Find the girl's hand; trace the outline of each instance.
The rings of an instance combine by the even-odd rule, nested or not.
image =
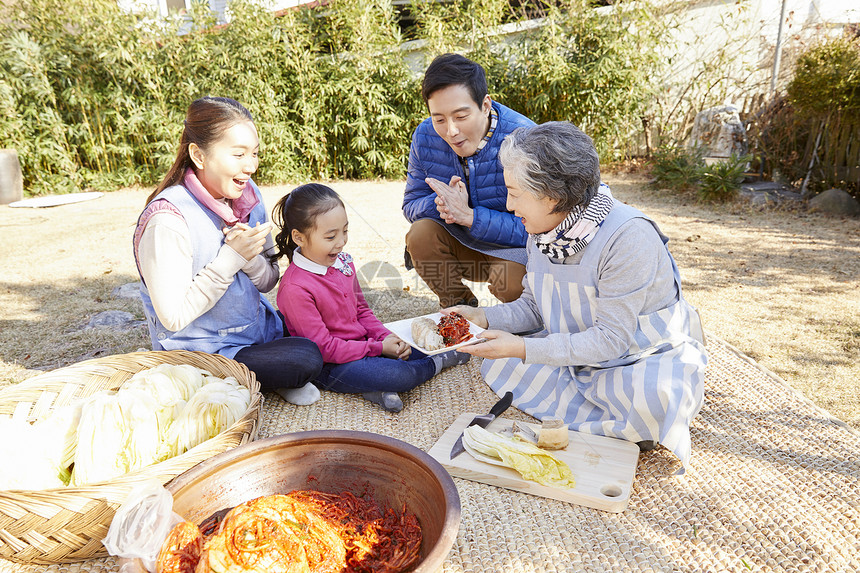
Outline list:
[[[250,228],[247,224],[242,223],[238,223],[232,227],[224,229],[225,239],[225,243],[232,248],[246,260],[250,260],[262,252],[267,238],[272,228],[271,222],[266,222]]]
[[[484,309],[480,307],[474,307],[466,305],[458,305],[440,310],[443,315],[448,315],[454,312],[458,313],[469,321],[482,328],[488,328],[488,321]]]
[[[495,359],[504,358],[519,358],[525,361],[525,346],[523,338],[503,331],[493,330],[487,330],[479,335],[487,341],[459,347],[457,351],[485,358]]]
[[[398,356],[398,359],[407,361],[411,354],[412,348],[407,342],[400,340],[400,348]]]
[[[395,334],[391,333],[383,339],[383,346],[382,355],[389,358],[405,360],[411,355],[411,347],[404,341]]]

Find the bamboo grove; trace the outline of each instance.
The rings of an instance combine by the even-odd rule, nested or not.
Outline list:
[[[28,195],[155,184],[171,164],[187,104],[204,95],[225,95],[243,102],[253,113],[263,142],[257,181],[267,183],[308,179],[403,177],[411,132],[426,112],[419,94],[420,71],[434,55],[446,51],[463,51],[487,68],[492,97],[531,116],[535,121],[570,120],[593,135],[605,159],[624,150],[625,138],[636,128],[647,94],[651,63],[647,43],[657,39],[634,30],[645,29],[646,12],[618,9],[610,17],[598,15],[584,0],[522,5],[515,0],[467,0],[444,3],[415,0],[407,7],[409,26],[403,26],[403,13],[386,0],[332,0],[323,6],[273,12],[251,2],[235,0],[229,4],[229,24],[217,26],[206,3],[196,3],[185,17],[166,21],[150,15],[125,13],[111,0],[34,0],[0,8],[0,147],[17,149]],[[543,25],[514,36],[499,36],[496,31],[537,17],[545,18]],[[418,42],[422,61],[410,68],[404,53]]]

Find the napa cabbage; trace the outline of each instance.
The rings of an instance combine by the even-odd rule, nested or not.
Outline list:
[[[136,373],[117,391],[103,391],[55,409],[46,419],[33,423],[28,422],[30,406],[22,404],[12,417],[0,417],[0,459],[15,461],[0,465],[0,489],[50,489],[67,485],[78,486],[107,480],[178,455],[221,433],[244,415],[251,403],[250,391],[232,377],[221,379],[204,370],[188,365],[161,365]]]
[[[172,425],[167,437],[167,444],[174,455],[178,455],[215,436],[241,418],[250,403],[250,391],[231,377],[223,379],[206,376],[206,383],[188,401]]]
[[[466,428],[464,432],[463,443],[467,451],[478,460],[505,466],[514,469],[526,479],[548,486],[571,488],[575,486],[575,478],[569,466],[563,461],[533,444],[520,440],[506,437],[488,431],[480,426],[474,425]]]

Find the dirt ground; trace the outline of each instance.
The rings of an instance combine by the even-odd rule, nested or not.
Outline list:
[[[706,332],[725,340],[774,373],[832,415],[860,430],[860,221],[812,214],[799,209],[774,208],[754,209],[747,204],[703,205],[688,197],[650,189],[641,176],[618,174],[605,177],[616,197],[646,212],[670,238],[670,248],[680,267],[685,295],[701,312]],[[138,280],[131,248],[132,231],[148,189],[113,191],[92,201],[49,208],[0,208],[0,386],[17,382],[34,374],[90,358],[150,347],[145,326],[122,330],[84,328],[92,316],[105,310],[121,310],[143,319],[140,301],[114,297],[113,289]],[[403,262],[403,238],[408,226],[400,211],[403,181],[331,182],[347,203],[351,234],[348,248],[367,284],[366,294],[383,322],[437,310],[435,298],[413,271],[406,272]],[[269,207],[292,186],[274,186],[263,189]],[[482,304],[496,304],[487,290],[478,288]]]

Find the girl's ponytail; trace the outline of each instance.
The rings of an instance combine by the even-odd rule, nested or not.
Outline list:
[[[292,237],[292,233],[287,221],[290,218],[286,215],[290,208],[291,199],[292,193],[287,193],[274,205],[272,213],[272,221],[281,231],[276,234],[274,240],[275,246],[275,250],[270,257],[270,261],[276,261],[286,255],[291,263],[294,251],[298,246],[294,241]]]
[[[280,230],[275,236],[275,251],[270,257],[270,261],[276,261],[285,255],[291,263],[295,249],[299,247],[292,238],[292,229],[298,230],[300,233],[307,234],[315,227],[317,217],[339,205],[343,207],[343,202],[334,190],[327,186],[320,184],[313,183],[300,186],[283,196],[275,205],[272,212],[272,220]]]

